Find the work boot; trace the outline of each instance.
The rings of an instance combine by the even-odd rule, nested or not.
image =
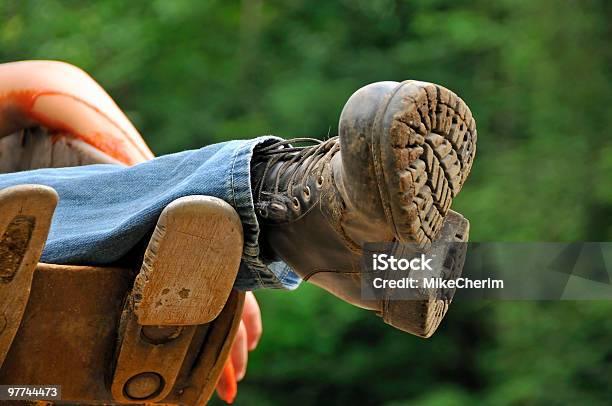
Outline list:
[[[303,138],[279,142],[256,149],[252,169],[256,211],[261,227],[262,254],[272,260],[281,258],[302,278],[323,288],[352,304],[375,311],[389,324],[425,338],[433,334],[446,311],[451,298],[435,292],[427,301],[362,300],[360,272],[364,244],[370,242],[389,242],[412,243],[422,247],[437,241],[466,242],[470,223],[460,215],[449,210],[453,199],[460,191],[470,171],[476,150],[476,133],[475,122],[469,109],[461,98],[445,88],[434,84],[414,81],[400,82],[378,82],[361,88],[350,97],[341,114],[339,125],[339,136],[323,141]],[[454,273],[460,272],[463,262],[460,250],[448,250]],[[296,146],[305,142],[313,144],[309,146]]]

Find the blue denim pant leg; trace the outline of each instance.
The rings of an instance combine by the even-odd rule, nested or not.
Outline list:
[[[235,287],[241,290],[253,290],[261,288],[295,289],[300,282],[299,278],[284,262],[265,263],[259,256],[260,251],[258,243],[259,226],[255,215],[250,173],[250,164],[254,148],[259,144],[277,141],[276,137],[261,137],[246,141],[231,141],[212,145],[199,149],[167,155],[130,167],[115,165],[92,165],[76,167],[27,171],[0,175],[0,189],[19,184],[40,184],[50,186],[58,192],[60,199],[54,215],[49,236],[41,260],[48,263],[71,264],[108,264],[118,260],[133,248],[153,229],[162,210],[175,199],[190,195],[208,195],[222,199],[234,207],[240,216],[244,230],[244,245],[242,261]]]

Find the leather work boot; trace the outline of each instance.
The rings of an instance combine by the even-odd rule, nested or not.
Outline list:
[[[475,154],[477,137],[474,118],[464,101],[451,91],[435,84],[413,81],[400,82],[379,82],[363,87],[353,94],[344,107],[339,122],[339,136],[323,142],[305,138],[283,141],[259,148],[255,153],[252,170],[256,208],[261,226],[261,240],[263,255],[271,260],[281,258],[302,278],[353,304],[376,312],[389,324],[416,335],[428,337],[434,332],[445,314],[451,298],[433,291],[428,299],[407,301],[386,300],[366,301],[361,298],[360,271],[364,242],[395,242],[416,243],[423,246],[435,241],[466,242],[470,223],[459,214],[449,210],[453,199],[460,191],[470,171]],[[465,252],[450,250],[451,275],[461,271]],[[303,147],[294,145],[308,141],[315,145]]]

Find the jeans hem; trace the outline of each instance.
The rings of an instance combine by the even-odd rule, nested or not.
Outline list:
[[[239,290],[253,290],[263,288],[270,288],[292,290],[298,287],[301,280],[286,263],[280,261],[266,265],[259,256],[260,252],[259,239],[260,228],[256,217],[251,179],[251,162],[256,146],[278,141],[282,139],[271,136],[263,136],[246,143],[237,149],[234,155],[231,167],[232,172],[230,177],[233,205],[240,217],[243,225],[244,236],[244,244],[241,267],[234,287]]]

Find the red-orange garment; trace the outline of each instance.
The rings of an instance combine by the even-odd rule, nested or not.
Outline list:
[[[85,72],[69,64],[53,61],[24,61],[0,65],[0,137],[33,125],[42,125],[52,130],[64,133],[79,139],[123,163],[131,165],[153,158],[152,153],[136,129],[107,93]]]
[[[219,380],[217,384],[217,393],[220,398],[230,405],[234,400],[237,394],[237,381],[233,364],[230,357],[228,357]]]

